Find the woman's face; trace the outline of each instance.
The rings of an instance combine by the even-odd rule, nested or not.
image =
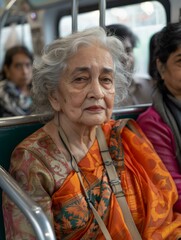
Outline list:
[[[13,82],[17,87],[22,88],[25,86],[26,86],[31,83],[32,77],[32,65],[31,61],[29,57],[23,53],[18,53],[14,55],[12,59],[12,63],[8,68],[6,65],[5,69],[6,75],[8,79],[9,80]]]
[[[59,87],[55,95],[57,100],[51,101],[53,106],[55,110],[61,112],[61,117],[64,117],[72,122],[77,123],[84,125],[92,126],[103,123],[108,120],[111,116],[114,103],[115,88],[114,77],[114,69],[112,57],[108,51],[98,46],[92,46],[88,47],[81,47],[75,55],[68,60],[67,66],[68,66],[60,80]]]
[[[125,38],[123,41],[124,47],[126,52],[128,56],[128,61],[127,59],[129,66],[129,67],[132,72],[134,68],[134,64],[135,60],[134,57],[133,48],[132,44],[129,38]]]
[[[161,69],[161,76],[164,81],[165,84],[169,91],[177,98],[181,99],[181,45],[177,50],[170,55],[165,65],[161,67],[164,69]]]

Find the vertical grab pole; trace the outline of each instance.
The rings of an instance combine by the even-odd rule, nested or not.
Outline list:
[[[72,0],[72,33],[77,31],[77,26],[78,12],[78,0]]]
[[[99,4],[100,16],[100,20],[99,25],[104,28],[105,28],[105,19],[106,5],[106,0],[99,0]]]

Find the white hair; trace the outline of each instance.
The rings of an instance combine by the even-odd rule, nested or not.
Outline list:
[[[44,49],[42,56],[40,60],[34,62],[33,67],[32,95],[35,108],[35,112],[53,112],[51,105],[48,98],[49,94],[56,89],[59,84],[61,77],[67,66],[67,62],[71,56],[77,53],[78,49],[83,46],[99,45],[99,46],[108,50],[111,55],[113,59],[115,74],[114,72],[115,80],[115,103],[122,100],[127,96],[131,78],[131,72],[129,72],[127,65],[127,56],[124,50],[123,44],[121,42],[117,37],[113,36],[109,36],[103,28],[99,27],[95,27],[79,32],[74,33],[66,37],[54,41]]]

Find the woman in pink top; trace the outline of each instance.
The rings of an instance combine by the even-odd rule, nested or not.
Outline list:
[[[157,81],[157,86],[153,95],[153,105],[138,117],[137,121],[145,133],[152,143],[155,149],[171,174],[176,184],[179,196],[178,200],[174,207],[181,213],[181,23],[170,23],[160,31],[156,38],[155,59],[156,67],[154,76]]]

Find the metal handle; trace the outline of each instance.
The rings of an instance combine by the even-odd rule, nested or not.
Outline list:
[[[78,12],[78,0],[72,0],[72,33],[77,31],[77,26]]]
[[[78,0],[72,0],[72,33],[77,31],[78,21],[77,22],[78,18]],[[100,0],[99,5],[100,17],[99,21],[99,25],[104,28],[105,28],[105,16],[106,4],[106,0]]]
[[[99,6],[100,14],[100,20],[99,25],[104,28],[105,28],[105,19],[106,5],[106,0],[100,0]]]
[[[56,240],[55,234],[53,229],[45,214],[39,205],[30,199],[28,195],[19,187],[15,180],[11,177],[9,173],[0,166],[0,186],[3,190],[24,214],[27,218],[31,224],[33,229],[34,230],[38,240]]]

